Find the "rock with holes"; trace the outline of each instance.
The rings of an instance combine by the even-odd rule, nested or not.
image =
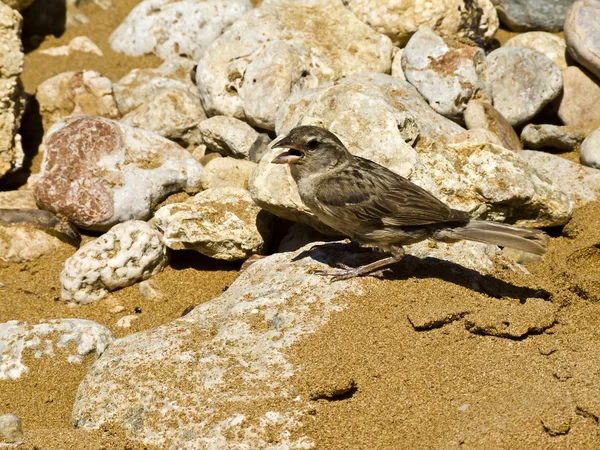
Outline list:
[[[426,26],[446,34],[469,38],[475,41],[482,41],[493,38],[499,26],[498,18],[491,0],[422,0],[402,1],[380,0],[345,0],[348,7],[359,19],[368,24],[376,30],[387,35],[400,47],[404,47],[412,35],[421,28]]]
[[[213,258],[230,261],[243,260],[254,254],[263,254],[272,232],[272,219],[270,215],[256,206],[246,189],[225,187],[209,189],[199,193],[185,202],[166,205],[155,213],[155,223],[164,234],[165,245],[173,249],[192,249]]]
[[[328,321],[331,314],[348,306],[347,298],[350,293],[360,293],[364,280],[342,281],[329,284],[312,272],[338,261],[348,264],[357,264],[358,255],[347,251],[342,244],[339,249],[318,247],[312,252],[307,246],[295,252],[272,255],[253,264],[220,296],[200,305],[184,317],[163,326],[117,340],[88,373],[80,386],[73,410],[73,420],[78,427],[95,428],[109,422],[122,423],[130,438],[163,448],[179,448],[198,449],[232,447],[259,449],[269,448],[275,440],[280,447],[293,449],[308,448],[313,445],[308,438],[292,433],[306,420],[310,420],[310,403],[296,400],[296,395],[289,390],[289,378],[296,369],[285,353],[291,346],[318,330]],[[181,415],[182,407],[194,413]],[[159,414],[162,420],[147,420]],[[248,419],[250,415],[258,414],[256,421]]]
[[[20,75],[23,70],[24,58],[20,36],[22,20],[20,14],[0,1],[0,177],[20,169],[23,165],[24,155],[21,143],[21,137],[18,133],[25,104],[23,94],[23,89],[20,79]]]
[[[570,54],[576,61],[589,70],[595,75],[597,79],[600,79],[600,0],[579,0],[574,2],[567,15],[565,21],[564,32],[568,50]]]
[[[110,292],[143,281],[160,272],[168,264],[168,254],[162,235],[154,226],[142,221],[130,221],[117,225],[97,239],[81,247],[74,255],[67,259],[61,274],[62,292],[63,301],[85,304],[100,300]]]
[[[580,159],[581,163],[587,166],[595,168],[600,170],[600,128],[599,128],[586,137],[581,146],[580,153]]]
[[[259,137],[259,133],[246,123],[233,117],[221,116],[214,116],[202,122],[199,126],[199,130],[204,144],[208,150],[219,153],[224,156],[229,156],[240,159],[248,159],[250,150]]]
[[[513,126],[521,124],[531,119],[545,106],[560,95],[563,85],[561,71],[548,57],[537,51],[523,48],[506,48],[502,47],[492,52],[487,56],[489,76],[492,86],[492,93],[494,106],[508,121]]]
[[[556,32],[562,30],[567,12],[574,0],[492,0],[497,6],[498,14],[503,24],[513,31],[543,31]]]
[[[451,140],[465,131],[460,126],[434,112],[409,83],[387,75],[372,74],[351,77],[334,86],[292,97],[282,105],[278,119],[278,131],[281,136],[297,125],[316,125],[324,127],[335,133],[353,154],[370,159],[411,180],[452,206],[470,212],[473,216],[534,226],[566,223],[572,213],[568,197],[548,178],[539,174],[512,152],[486,141]],[[288,168],[270,163],[281,150],[272,149],[259,163],[250,180],[249,189],[258,205],[276,215],[313,226],[326,234],[332,230],[323,226],[302,202]]]
[[[600,102],[600,80],[593,77],[593,76],[576,66],[571,66],[563,71],[564,87],[558,110],[558,114],[563,123],[567,125],[582,127],[592,130],[596,128],[600,127],[600,108],[597,107]]]
[[[406,78],[428,102],[433,109],[444,116],[455,120],[462,121],[465,108],[470,99],[477,96],[485,98],[491,98],[491,89],[487,79],[487,68],[484,51],[471,42],[439,36],[430,27],[423,27],[413,35],[402,52],[402,68]]]
[[[131,56],[140,56],[153,53],[164,59],[179,55],[186,56],[197,60],[202,56],[206,48],[234,22],[252,8],[250,0],[185,0],[174,2],[170,0],[144,0],[133,9],[125,20],[111,35],[109,41],[113,49]]]
[[[504,47],[508,47],[525,48],[537,51],[544,54],[549,58],[562,70],[567,69],[566,52],[566,43],[563,37],[547,32],[539,31],[533,31],[527,33],[519,34],[513,37],[504,43]]]
[[[254,162],[226,157],[224,158],[216,158],[207,163],[203,170],[200,180],[200,184],[203,189],[220,188],[227,187],[247,189],[249,179],[256,166]]]
[[[569,151],[576,149],[584,140],[589,132],[586,129],[572,126],[562,126],[547,124],[528,124],[523,129],[520,137],[524,147],[528,149],[555,148],[553,149]]]
[[[103,353],[113,340],[113,336],[107,328],[93,321],[81,319],[57,319],[55,320],[46,320],[35,323],[24,322],[13,320],[0,324],[0,380],[15,380],[30,370],[25,363],[27,358],[45,358],[66,357],[67,361],[73,364],[81,364],[87,355],[92,354],[97,358]]]
[[[469,130],[478,129],[486,129],[495,135],[500,140],[500,145],[507,149],[515,151],[522,150],[522,146],[518,136],[511,125],[501,113],[488,102],[477,100],[473,100],[468,103],[464,113],[464,117],[466,125]]]
[[[93,116],[73,116],[55,124],[44,137],[45,152],[39,179],[35,189],[36,202],[41,208],[62,215],[79,227],[97,230],[106,230],[115,224],[129,220],[149,218],[154,207],[171,193],[196,188],[203,167],[187,151],[176,144],[148,131],[132,128],[115,121]]]
[[[38,101],[44,129],[48,130],[54,123],[71,115],[80,114],[86,114],[119,120],[120,116],[113,90],[112,81],[95,71],[77,71],[75,72],[64,72],[49,79],[40,84],[36,91],[36,100]]]
[[[292,93],[306,89],[329,84],[346,76],[367,71],[390,72],[393,47],[389,38],[374,31],[345,8],[340,0],[310,0],[302,2],[284,0],[265,2],[234,23],[227,31],[210,46],[198,63],[196,80],[208,116],[225,115],[247,121],[251,125],[270,130],[274,130],[277,108]]]
[[[596,169],[584,166],[580,164],[574,163],[562,157],[544,152],[529,150],[519,151],[519,157],[535,168],[540,173],[551,179],[559,180],[561,190],[566,193],[576,208],[588,203],[600,198],[600,171]]]
[[[179,143],[188,148],[199,146],[202,141],[198,125],[207,118],[200,101],[198,90],[192,80],[193,62],[185,58],[171,57],[164,62],[160,67],[152,69],[134,69],[114,85],[115,95],[119,109],[123,116],[122,123],[134,127],[148,130]]]

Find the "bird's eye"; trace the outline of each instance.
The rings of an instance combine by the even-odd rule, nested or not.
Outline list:
[[[316,139],[311,139],[307,144],[310,149],[316,149],[319,145],[319,141]]]

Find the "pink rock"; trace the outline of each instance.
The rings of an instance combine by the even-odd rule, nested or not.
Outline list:
[[[79,227],[96,230],[106,230],[115,224],[130,220],[145,220],[150,217],[155,206],[170,194],[186,189],[193,189],[198,183],[203,166],[195,160],[190,153],[176,144],[151,132],[129,127],[113,120],[92,116],[81,115],[70,117],[53,125],[44,138],[45,153],[38,183],[35,190],[36,201],[39,207],[65,217]]]

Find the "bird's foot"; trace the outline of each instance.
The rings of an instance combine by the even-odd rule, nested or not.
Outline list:
[[[315,275],[332,277],[331,281],[339,281],[364,276],[371,276],[381,278],[384,276],[384,272],[390,269],[369,270],[370,268],[363,266],[354,268],[341,263],[335,265],[339,269],[331,270],[319,270],[314,272]]]

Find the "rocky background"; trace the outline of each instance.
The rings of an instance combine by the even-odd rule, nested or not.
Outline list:
[[[520,448],[600,448],[600,92],[600,0],[409,0],[178,0],[2,0],[0,14],[0,444],[35,449],[175,449]],[[419,243],[382,279],[367,278],[333,283],[312,273],[333,263],[360,264],[374,256],[335,235],[303,205],[287,168],[269,163],[276,156],[269,143],[299,124],[319,125],[335,132],[351,151],[403,175],[473,217],[545,229],[553,238],[544,259],[489,245]]]

